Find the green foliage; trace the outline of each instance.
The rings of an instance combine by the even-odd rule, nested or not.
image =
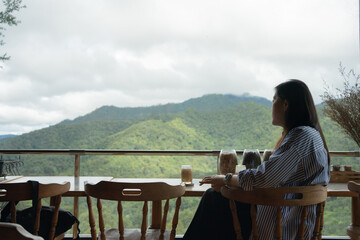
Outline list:
[[[235,149],[239,150],[249,148],[268,149],[274,146],[281,133],[281,129],[271,125],[271,107],[267,104],[262,104],[251,101],[241,101],[233,96],[209,95],[202,98],[193,99],[181,104],[173,104],[152,107],[151,111],[146,108],[125,109],[129,116],[124,116],[125,110],[114,107],[103,107],[85,116],[72,121],[67,120],[57,125],[0,141],[0,148],[5,149],[110,149],[133,150],[208,150]],[[216,157],[192,156],[134,156],[118,155],[116,156],[81,156],[81,175],[108,176],[127,178],[179,178],[181,164],[192,164],[194,178],[199,178],[216,173]],[[73,175],[74,156],[22,155],[25,166],[21,170],[22,175]],[[350,198],[328,198],[325,210],[325,219],[324,235],[346,235],[346,226],[350,224]],[[345,137],[340,128],[329,118],[323,115],[321,106],[318,110],[324,134],[331,151],[359,150],[353,139]],[[178,230],[178,234],[183,234],[188,226],[196,210],[200,198],[193,198],[187,197],[182,200]],[[130,204],[126,214],[125,226],[130,227],[140,226],[138,220],[141,213],[142,206]],[[85,199],[80,198],[80,217],[82,233],[89,232],[88,217]],[[105,221],[116,226],[117,221],[115,211],[111,204],[104,203]],[[360,170],[359,162],[353,158],[332,158],[333,164],[352,165],[355,170]],[[64,198],[61,206],[71,210],[72,206],[70,198]]]
[[[98,121],[82,123],[64,124],[60,124],[39,130],[38,130],[18,136],[3,140],[1,143],[1,148],[8,149],[82,149],[97,148],[97,145],[105,138],[113,134],[115,134],[129,127],[137,122],[136,120],[132,121],[119,120],[115,121],[108,121]]]
[[[210,148],[227,148],[236,149],[257,148],[261,149],[270,148],[274,146],[277,139],[281,133],[281,129],[275,127],[271,125],[271,109],[267,106],[258,104],[250,101],[241,103],[235,107],[213,112],[198,112],[194,110],[188,110],[180,115],[188,125],[194,127],[199,132],[206,134],[211,139],[213,144]]]
[[[15,26],[19,23],[20,23],[13,14],[15,12],[19,11],[20,9],[26,7],[21,5],[22,4],[22,0],[2,0],[0,15],[0,46],[4,45],[6,43],[1,39],[5,36],[3,32],[6,30],[4,26]],[[5,52],[0,58],[1,61],[5,61],[10,59],[10,58]]]
[[[77,118],[73,121],[67,120],[62,122],[65,124],[76,122],[82,122],[110,120],[123,120],[136,119],[153,118],[160,114],[162,120],[166,114],[172,114],[182,112],[188,109],[193,109],[202,112],[212,112],[237,106],[240,102],[253,101],[267,106],[271,106],[271,102],[265,98],[248,96],[248,95],[237,96],[233,95],[210,94],[199,98],[194,98],[178,104],[171,103],[167,104],[147,107],[125,108],[120,108],[113,106],[103,106],[88,114]]]

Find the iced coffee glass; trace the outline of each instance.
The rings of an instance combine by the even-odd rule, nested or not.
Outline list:
[[[261,163],[261,157],[258,149],[245,149],[243,155],[243,160],[242,164],[246,166],[246,169],[253,169],[258,167]]]
[[[182,184],[185,184],[185,186],[193,186],[193,181],[192,183],[193,178],[192,173],[192,166],[190,165],[182,165],[181,168],[181,180]]]
[[[273,150],[271,149],[265,149],[263,155],[263,162],[268,161],[270,157],[273,152]]]
[[[225,175],[228,173],[235,173],[236,167],[236,166],[238,163],[237,154],[235,150],[221,150],[219,155],[218,158],[218,164],[217,173],[220,174]]]

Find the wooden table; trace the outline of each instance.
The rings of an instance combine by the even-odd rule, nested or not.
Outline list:
[[[86,196],[84,190],[84,183],[86,182],[95,184],[103,180],[107,181],[128,182],[165,182],[171,185],[180,185],[180,179],[176,178],[121,178],[88,176],[84,176],[77,178],[70,176],[41,176],[27,177],[17,176],[13,177],[7,176],[7,182],[24,182],[31,180],[39,181],[41,183],[62,183],[67,181],[71,183],[70,191],[63,195],[69,197],[74,197],[74,215],[78,217],[78,197]],[[352,197],[352,222],[360,224],[360,201],[358,195],[348,190],[347,183],[329,183],[328,188],[328,197]],[[199,185],[199,179],[193,179],[194,186],[190,187],[186,187],[184,197],[201,197],[206,190],[211,186],[207,184],[202,186]],[[152,222],[151,227],[155,228],[160,227],[161,219],[161,202],[154,202],[153,207]]]
[[[76,197],[79,196],[86,196],[84,190],[84,182],[93,183],[94,184],[103,180],[105,181],[130,182],[165,182],[171,185],[176,185],[180,184],[180,179],[176,178],[116,178],[105,176],[82,176],[78,178],[71,176],[7,176],[6,181],[0,181],[0,183],[9,182],[13,183],[24,182],[31,180],[39,181],[41,183],[57,183],[70,182],[71,184],[70,190],[64,196]],[[328,197],[353,197],[358,198],[357,194],[350,192],[347,187],[347,183],[329,183],[328,188]],[[186,190],[184,196],[189,197],[201,197],[206,190],[211,187],[208,184],[201,186],[199,184],[200,179],[193,179],[194,186],[190,187],[186,187]]]
[[[24,176],[7,176],[5,177],[0,177],[0,183],[5,183],[10,182],[23,177]]]
[[[358,197],[358,195],[354,193],[349,191],[347,187],[347,183],[329,183],[328,188],[328,197]],[[174,178],[146,178],[142,179],[138,178],[113,178],[112,181],[121,182],[165,182],[171,185],[176,185],[180,184],[180,179]],[[207,184],[200,186],[198,182],[202,179],[193,179],[194,186],[185,188],[186,190],[184,196],[189,197],[201,197],[203,194],[210,186],[211,185]]]

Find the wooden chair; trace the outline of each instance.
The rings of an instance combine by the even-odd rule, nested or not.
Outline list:
[[[0,239],[13,240],[44,240],[42,237],[33,235],[26,230],[20,225],[15,223],[8,223],[0,222]]]
[[[321,233],[323,225],[323,214],[325,203],[327,196],[327,186],[315,185],[313,186],[287,187],[254,189],[253,191],[244,191],[239,188],[226,186],[222,187],[221,190],[222,195],[229,199],[230,199],[230,206],[234,222],[234,226],[236,234],[238,240],[242,238],[240,225],[237,217],[235,201],[251,204],[251,209],[252,231],[253,239],[258,239],[258,232],[256,222],[256,205],[273,206],[277,208],[276,219],[276,226],[273,240],[274,239],[282,239],[282,232],[281,219],[282,215],[281,208],[283,206],[302,206],[301,221],[298,232],[297,239],[303,239],[304,236],[305,222],[307,215],[307,207],[305,206],[317,205],[315,226],[312,239],[321,239]],[[285,194],[299,194],[295,196],[302,197],[295,199],[284,199]]]
[[[70,184],[71,183],[67,182],[63,184],[43,184],[39,183],[38,200],[37,210],[36,215],[33,234],[38,235],[40,223],[41,199],[46,198],[51,198],[51,202],[55,209],[54,213],[52,217],[51,228],[49,234],[49,239],[54,239],[55,231],[58,219],[58,215],[61,199],[62,194],[66,193],[70,188]],[[31,183],[27,182],[22,183],[0,183],[0,202],[11,202],[11,208],[10,212],[11,216],[11,222],[16,223],[16,201],[32,200],[33,187]]]
[[[99,224],[101,240],[110,239],[138,239],[164,239],[165,235],[171,239],[175,239],[179,210],[181,202],[181,196],[185,193],[185,189],[182,185],[172,186],[162,182],[148,183],[133,183],[102,181],[95,185],[91,184],[85,184],[85,191],[87,195],[87,199],[89,214],[89,222],[91,229],[91,235],[93,240],[95,240],[97,236],[95,228],[95,222],[92,210],[92,204],[91,197],[97,198],[97,205],[99,217]],[[124,226],[122,201],[144,201],[143,208],[143,215],[141,229],[125,229]],[[147,229],[148,201],[160,201],[165,199],[164,212],[162,218],[160,229]],[[118,228],[105,230],[105,226],[103,218],[101,199],[118,201],[117,209],[118,215]],[[175,211],[172,222],[172,227],[171,232],[165,230],[166,226],[166,222],[169,206],[169,199],[173,198],[177,198]]]
[[[348,236],[352,239],[360,239],[360,222],[354,222],[354,220],[352,220],[352,224],[347,227],[347,232]],[[353,192],[354,192],[359,195],[359,197],[360,199],[360,184],[352,181],[348,182],[348,189]],[[355,212],[352,214],[360,215],[360,209],[355,209]],[[359,199],[355,199],[351,200],[354,201],[359,201]]]

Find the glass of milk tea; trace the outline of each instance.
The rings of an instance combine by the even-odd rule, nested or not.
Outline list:
[[[185,186],[192,186],[193,184],[192,179],[193,181],[192,170],[192,165],[181,165],[181,182],[185,184]]]

